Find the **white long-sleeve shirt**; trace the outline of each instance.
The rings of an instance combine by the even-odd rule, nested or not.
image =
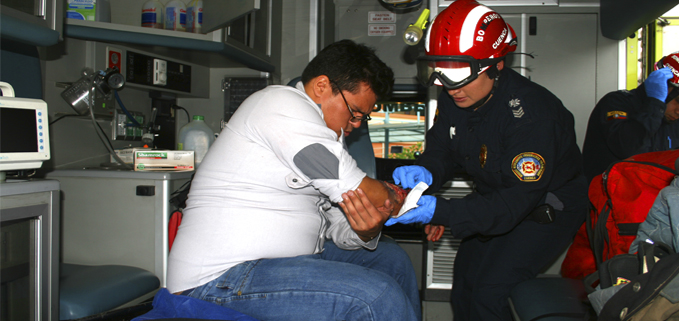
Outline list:
[[[172,293],[197,287],[218,277],[234,265],[255,259],[289,257],[319,253],[326,237],[332,239],[340,247],[347,249],[367,248],[375,249],[378,237],[366,244],[353,231],[341,210],[332,204],[341,201],[341,194],[349,190],[355,190],[365,176],[348,153],[343,139],[325,125],[321,108],[306,94],[301,83],[297,87],[283,86],[270,86],[252,95],[243,102],[209,150],[193,180],[182,222],[169,257],[167,288]]]

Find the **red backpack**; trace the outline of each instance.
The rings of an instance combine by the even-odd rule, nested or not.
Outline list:
[[[575,236],[573,243],[569,249],[562,264],[561,271],[563,277],[581,279],[597,271],[601,263],[616,255],[628,253],[630,245],[636,238],[638,226],[644,221],[660,190],[669,185],[676,175],[679,175],[675,169],[675,162],[679,156],[679,150],[643,153],[612,164],[605,172],[594,178],[590,184],[588,193],[591,204],[590,214]]]

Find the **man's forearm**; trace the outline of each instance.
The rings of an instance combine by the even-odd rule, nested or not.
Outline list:
[[[403,199],[405,198],[405,194],[398,191],[399,187],[389,184],[383,181],[373,179],[366,176],[359,186],[366,194],[373,205],[378,208],[383,207],[386,200],[389,200],[393,208],[392,215],[395,215],[400,209],[403,203]]]

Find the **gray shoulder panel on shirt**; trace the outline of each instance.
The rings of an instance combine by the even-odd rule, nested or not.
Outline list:
[[[293,160],[296,166],[307,176],[311,179],[335,179],[339,178],[339,159],[324,146],[321,144],[316,143],[305,147],[294,156]]]

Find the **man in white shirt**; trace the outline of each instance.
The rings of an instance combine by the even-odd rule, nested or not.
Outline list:
[[[252,95],[244,101],[208,152],[193,180],[183,219],[169,257],[168,290],[219,304],[263,320],[421,320],[419,294],[413,268],[408,257],[392,239],[381,236],[381,228],[389,216],[398,212],[402,201],[385,183],[367,177],[347,151],[343,138],[367,119],[377,100],[390,94],[394,82],[393,73],[368,47],[344,39],[327,47],[306,66],[298,86],[270,86]]]

